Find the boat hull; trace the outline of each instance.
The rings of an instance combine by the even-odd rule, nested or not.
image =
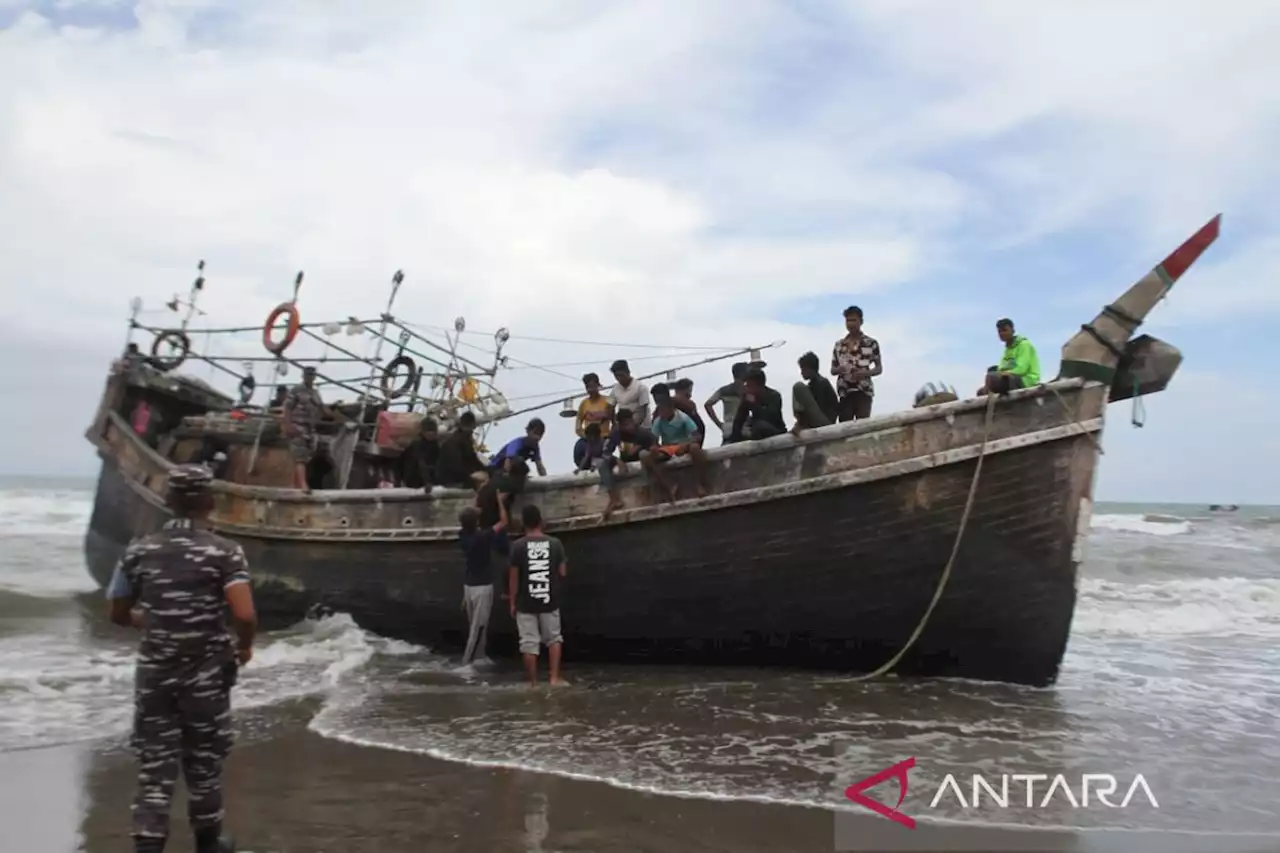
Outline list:
[[[955,543],[977,460],[970,457],[894,476],[696,513],[657,515],[622,525],[570,527],[558,532],[570,559],[562,614],[566,660],[634,660],[781,665],[864,672],[882,665],[903,647],[925,614]],[[1087,513],[1096,438],[1079,430],[1050,440],[986,455],[976,498],[945,590],[919,638],[894,671],[903,675],[962,677],[1043,685],[1054,682],[1067,642],[1074,605],[1081,512]],[[261,617],[267,627],[296,621],[317,605],[351,614],[358,624],[374,632],[447,651],[461,646],[467,628],[462,607],[463,561],[457,540],[319,541],[232,533],[247,551]],[[103,585],[130,537],[157,529],[167,515],[149,487],[126,474],[112,457],[105,457],[85,547],[92,576]],[[515,627],[502,600],[496,601],[489,654],[515,654]]]

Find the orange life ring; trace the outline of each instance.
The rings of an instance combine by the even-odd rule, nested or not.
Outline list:
[[[295,304],[291,302],[284,302],[279,305],[270,313],[263,327],[263,344],[266,350],[274,355],[279,356],[292,344],[300,330],[300,316]],[[274,341],[272,334],[274,323],[283,315],[288,315],[288,324],[283,339],[279,342]]]

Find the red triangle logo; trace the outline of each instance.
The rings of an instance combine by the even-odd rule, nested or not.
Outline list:
[[[908,780],[907,771],[915,765],[915,757],[910,757],[848,787],[844,793],[851,802],[865,807],[910,829],[914,829],[916,824],[913,818],[897,810],[901,805],[908,791]],[[899,799],[895,807],[891,808],[865,796],[862,792],[892,778],[898,780],[900,791]]]

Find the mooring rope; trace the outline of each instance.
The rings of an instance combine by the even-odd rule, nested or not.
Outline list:
[[[992,393],[988,395],[982,441],[967,499],[949,558],[945,566],[932,599],[911,635],[901,649],[887,662],[872,672],[854,677],[853,682],[869,680],[880,677],[890,671],[906,654],[913,646],[923,632],[946,587],[961,545],[976,498],[996,403],[999,395]]]
[[[1087,430],[1081,422],[1080,416],[1067,402],[1060,392],[1051,386],[1044,386],[1051,391],[1073,422],[1076,427],[1082,435],[1086,436],[1100,455],[1105,453],[1100,442],[1096,436]],[[1083,401],[1081,401],[1081,409]]]

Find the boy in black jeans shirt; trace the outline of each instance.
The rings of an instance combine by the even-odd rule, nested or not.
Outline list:
[[[527,505],[521,510],[525,536],[512,544],[508,584],[510,611],[517,624],[519,644],[530,686],[536,686],[536,673],[540,644],[548,647],[551,686],[564,686],[568,684],[559,676],[563,640],[561,632],[559,611],[562,582],[567,570],[567,561],[562,543],[555,537],[544,534],[542,530],[542,514],[536,505]]]

